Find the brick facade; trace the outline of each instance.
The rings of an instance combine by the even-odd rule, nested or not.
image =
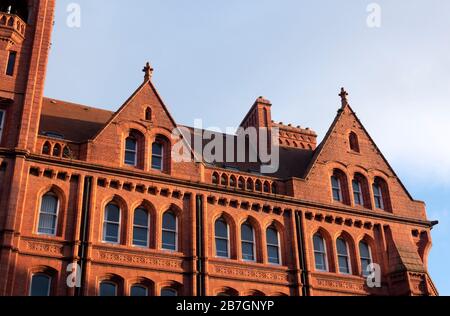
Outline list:
[[[144,82],[119,110],[111,112],[42,97],[55,5],[55,0],[25,0],[16,2],[22,6],[20,10],[0,13],[0,106],[4,119],[0,142],[0,288],[0,295],[29,295],[33,275],[46,275],[51,278],[50,295],[98,295],[101,281],[115,283],[118,295],[130,295],[132,286],[138,284],[146,288],[149,295],[161,295],[162,289],[173,289],[180,295],[284,295],[288,296],[353,295],[438,295],[427,271],[427,259],[431,246],[431,230],[434,224],[427,219],[424,203],[413,199],[377,147],[349,105],[345,91],[341,92],[342,106],[322,143],[318,145],[313,130],[273,122],[271,118],[272,105],[264,98],[258,98],[240,126],[280,128],[280,170],[274,174],[255,173],[254,164],[227,165],[202,161],[178,162],[171,159],[171,149],[178,140],[172,138],[172,131],[179,127],[166,108],[151,79],[152,69],[147,66]],[[381,288],[369,288],[363,275],[361,241],[370,247],[372,261],[381,267]],[[57,199],[57,217],[54,234],[39,233],[43,206],[43,197],[48,194]],[[105,242],[105,210],[112,201],[121,210],[118,243]],[[148,246],[133,247],[135,212],[140,207],[148,213]],[[169,211],[177,218],[176,251],[163,251],[163,216]],[[221,218],[228,227],[228,258],[217,257],[215,224]],[[254,231],[254,261],[244,261],[242,226],[247,222]],[[78,262],[82,268],[82,289],[71,288],[66,285],[67,265]],[[278,233],[279,264],[269,264],[273,257],[269,252],[267,233],[269,227]],[[131,134],[137,143],[136,166],[125,164],[126,140]],[[315,235],[323,239],[325,269],[319,269],[313,239]],[[345,241],[349,273],[343,273],[339,267],[340,254],[337,239]],[[152,169],[154,142],[162,145],[162,170]],[[5,74],[11,50],[18,53],[13,76]],[[334,175],[340,185],[337,192],[330,180]],[[360,204],[353,179],[360,183]]]

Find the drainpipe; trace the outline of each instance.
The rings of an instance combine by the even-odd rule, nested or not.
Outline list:
[[[203,242],[204,238],[203,215],[203,200],[201,195],[196,195],[196,209],[197,237],[197,241],[196,239],[197,245],[197,296],[205,296],[205,279],[203,265],[204,258],[203,253],[204,244]]]
[[[79,263],[81,268],[80,274],[81,282],[81,287],[76,289],[76,296],[83,296],[84,292],[83,290],[86,283],[86,277],[85,273],[87,260],[88,234],[88,223],[90,208],[91,201],[92,177],[85,177],[83,195],[83,202],[81,223],[80,232],[80,242],[79,253],[78,255],[80,259]]]
[[[303,285],[302,288],[302,296],[310,296],[310,287],[308,274],[307,269],[307,259],[305,247],[304,228],[302,218],[302,213],[303,212],[299,211],[295,213],[297,234],[298,238],[297,243],[299,255],[300,262],[301,276],[301,281]]]

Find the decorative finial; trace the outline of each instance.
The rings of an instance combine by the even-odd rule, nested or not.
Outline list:
[[[147,81],[151,79],[153,72],[154,69],[151,66],[149,62],[148,61],[142,71],[146,74],[145,75],[144,80]]]
[[[347,104],[348,106],[348,98],[347,98],[349,94],[347,92],[344,87],[341,88],[341,93],[339,95],[341,98],[342,103],[342,107],[346,106]]]

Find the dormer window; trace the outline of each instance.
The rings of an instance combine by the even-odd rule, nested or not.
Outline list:
[[[359,154],[360,150],[359,144],[358,137],[355,132],[351,132],[349,136],[349,140],[350,150]]]

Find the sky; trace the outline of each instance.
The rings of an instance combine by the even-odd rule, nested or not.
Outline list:
[[[300,1],[296,0],[134,0],[125,2],[116,0],[58,0],[45,94],[50,97],[116,111],[143,81],[143,65],[148,60],[155,69],[153,81],[176,121],[191,126],[196,118],[203,118],[203,125],[222,128],[237,126],[258,96],[264,96],[273,102],[272,114],[273,120],[312,128],[323,138],[340,105],[338,94],[341,87],[348,89],[350,104],[415,199],[426,201],[429,219],[441,222],[433,231],[433,248],[429,258],[429,271],[441,295],[450,295],[450,274],[446,266],[450,259],[450,176],[450,145],[447,138],[450,133],[450,2],[443,0],[410,0],[384,1],[349,0],[345,1],[325,0]],[[69,10],[71,2],[80,6],[80,20],[73,19],[75,11]],[[79,27],[74,27],[74,21],[80,21]]]

